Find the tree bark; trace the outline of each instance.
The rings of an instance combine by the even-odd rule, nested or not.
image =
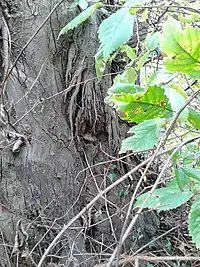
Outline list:
[[[98,12],[87,22],[71,33],[63,36],[60,40],[56,40],[60,29],[76,15],[77,9],[68,9],[73,2],[65,1],[59,7],[25,50],[9,78],[5,89],[2,103],[9,115],[9,122],[1,126],[1,155],[0,162],[1,166],[0,203],[1,210],[0,217],[1,242],[0,251],[0,266],[36,266],[41,256],[52,240],[65,223],[69,220],[101,190],[112,182],[109,175],[114,175],[116,179],[127,170],[126,164],[120,163],[100,165],[92,169],[88,167],[111,158],[107,155],[116,156],[121,141],[127,130],[127,125],[121,122],[115,112],[103,103],[106,93],[111,84],[111,76],[107,75],[100,83],[96,78],[94,56],[99,45],[97,31],[101,18]],[[123,207],[128,198],[119,199],[119,192],[127,185],[123,184],[96,203],[88,213],[78,221],[73,226],[63,237],[46,260],[46,266],[55,266],[59,264],[63,266],[93,266],[97,261],[97,253],[103,250],[108,254],[112,252],[112,246],[116,243],[125,214],[125,210],[117,211],[117,208]],[[19,52],[47,16],[58,1],[54,0],[24,0],[20,1],[2,1],[1,8],[2,15],[9,26],[12,42],[9,60],[11,66]],[[20,139],[23,144],[13,153]],[[2,49],[1,56],[4,64],[4,54]],[[2,38],[1,42],[2,48],[5,43]],[[79,172],[87,167],[87,171]]]

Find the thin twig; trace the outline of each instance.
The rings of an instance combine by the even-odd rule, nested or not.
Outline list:
[[[44,20],[36,30],[34,33],[23,47],[19,53],[12,66],[8,72],[2,84],[2,88],[4,88],[4,86],[9,77],[17,63],[20,58],[25,50],[29,45],[35,37],[40,31],[52,15],[55,11],[64,1],[65,0],[62,0],[58,2],[53,8]]]
[[[113,254],[108,263],[107,267],[111,266],[111,264],[117,254],[118,259],[119,257],[121,246],[122,245],[124,241],[122,243],[122,237],[124,234],[125,228],[127,224],[130,211],[130,205],[132,208],[132,203],[134,200],[137,193],[137,191],[145,176],[151,164],[154,160],[162,146],[166,143],[166,141],[172,130],[177,120],[181,113],[189,104],[199,93],[200,91],[200,89],[199,89],[188,98],[188,99],[181,107],[176,113],[171,122],[169,126],[166,130],[162,137],[154,154],[151,159],[148,163],[138,183],[131,200],[131,204],[129,205],[129,209],[124,223],[120,237],[119,243],[116,248],[116,249],[113,253]],[[159,179],[160,181],[161,177],[159,175],[157,179]],[[154,188],[153,186],[152,190]]]
[[[7,264],[8,262],[9,267],[11,267],[11,263],[9,257],[8,251],[6,246],[5,243],[3,232],[1,230],[1,235],[4,246],[5,251],[7,259]]]
[[[137,260],[152,262],[172,261],[200,261],[200,257],[190,256],[163,256],[157,257],[145,256],[139,255],[141,256],[127,256],[119,261],[119,265],[124,265],[128,263],[135,262]],[[104,267],[107,265],[103,264],[98,264],[93,267]]]
[[[151,157],[148,159],[147,159],[141,163],[131,170],[126,174],[114,182],[109,186],[105,189],[99,194],[90,201],[80,212],[65,225],[64,225],[62,229],[53,240],[45,251],[40,260],[38,264],[38,267],[41,267],[45,259],[51,250],[55,245],[57,242],[69,227],[86,212],[89,208],[93,206],[96,201],[102,197],[102,195],[108,192],[116,186],[121,183],[125,180],[128,179],[131,174],[135,172],[142,167],[148,163],[151,159]],[[157,156],[159,156],[169,152],[170,151],[175,149],[175,145],[174,147],[170,148],[159,153]]]
[[[155,182],[151,190],[150,190],[148,195],[145,199],[143,203],[130,223],[127,229],[122,238],[121,244],[120,245],[123,245],[131,230],[135,224],[142,211],[145,206],[146,203],[152,195],[162,177],[166,170],[172,158],[177,151],[178,151],[185,145],[199,139],[200,138],[200,134],[199,136],[194,137],[179,144],[177,148],[173,150],[172,154],[170,156],[167,160],[165,164]],[[112,266],[112,262],[113,262],[119,249],[119,245],[117,245],[111,257],[106,266],[107,267],[108,267]],[[149,161],[150,162],[154,156],[153,155]]]

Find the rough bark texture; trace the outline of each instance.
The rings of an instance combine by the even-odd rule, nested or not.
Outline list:
[[[94,56],[98,46],[97,29],[101,19],[99,13],[72,33],[64,36],[60,40],[56,41],[60,28],[66,24],[76,14],[67,8],[72,4],[64,1],[28,47],[14,69],[9,79],[4,97],[5,107],[9,110],[11,123],[21,135],[25,136],[24,145],[15,153],[11,152],[16,139],[5,143],[5,134],[9,131],[15,131],[8,125],[3,129],[4,133],[2,137],[0,162],[1,166],[0,179],[0,203],[1,210],[0,217],[1,243],[6,245],[0,245],[0,266],[31,266],[35,266],[45,249],[64,224],[71,218],[101,190],[110,183],[109,174],[114,173],[116,179],[129,168],[124,164],[109,164],[90,169],[76,176],[84,168],[110,158],[104,152],[116,156],[121,141],[127,131],[127,126],[119,120],[115,112],[104,104],[104,100],[107,88],[111,85],[111,79],[109,75],[100,82],[95,79]],[[47,266],[53,266],[50,262],[60,263],[64,266],[93,266],[97,259],[93,256],[87,257],[88,253],[99,253],[104,248],[106,253],[111,253],[113,245],[119,237],[121,227],[126,210],[120,210],[128,198],[119,199],[119,189],[125,188],[125,184],[114,190],[95,204],[89,212],[68,231],[52,252],[53,257],[48,257],[46,262]],[[24,0],[22,1],[2,1],[1,9],[10,29],[12,40],[12,47],[10,59],[11,65],[20,50],[58,1],[54,0]],[[58,96],[50,97],[68,88],[65,93]],[[40,71],[42,71],[35,85],[31,87]],[[151,236],[156,231],[147,229]],[[112,224],[107,217],[112,216]],[[126,246],[131,246],[129,241]],[[27,256],[31,251],[31,257]]]

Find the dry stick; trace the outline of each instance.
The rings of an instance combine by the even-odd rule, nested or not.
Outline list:
[[[143,175],[142,175],[137,184],[131,199],[128,210],[126,216],[122,229],[119,242],[116,248],[117,248],[117,264],[120,256],[120,250],[122,243],[122,239],[125,232],[127,223],[128,223],[129,217],[133,208],[133,204],[135,200],[137,192],[138,191],[141,184],[143,180]]]
[[[132,256],[135,256],[136,255],[144,249],[150,245],[154,242],[165,236],[176,229],[180,227],[182,225],[178,225],[174,227],[160,235],[149,242],[147,243],[132,254]],[[181,224],[184,224],[188,221],[186,221]]]
[[[37,100],[37,101],[30,110],[29,110],[21,117],[12,125],[15,126],[17,124],[27,115],[37,106],[42,103],[44,102],[41,100]]]
[[[160,149],[165,143],[171,132],[177,120],[181,113],[189,104],[199,93],[200,91],[200,89],[199,89],[188,98],[188,99],[176,113],[169,126],[166,130],[158,145],[158,146],[154,154],[151,159],[148,163],[143,174],[142,175],[136,187],[133,195],[131,201],[127,215],[122,229],[118,246],[117,246],[115,251],[114,250],[113,255],[115,252],[115,255],[112,256],[108,263],[111,264],[111,259],[114,260],[114,259],[116,255],[116,251],[117,251],[117,257],[119,260],[119,256],[122,243],[122,238],[124,234],[130,212],[130,210],[132,206],[132,204],[137,193],[137,191],[145,176],[151,164],[154,160],[158,153]],[[109,264],[108,266],[106,267],[110,266]]]
[[[64,225],[62,229],[57,235],[46,250],[45,251],[41,258],[39,264],[38,262],[38,267],[41,267],[45,259],[51,250],[55,245],[56,243],[68,228],[88,210],[98,199],[102,197],[102,195],[108,192],[116,186],[128,178],[129,176],[130,175],[135,172],[142,167],[148,163],[151,159],[150,157],[149,159],[147,159],[131,170],[126,174],[117,180],[112,184],[105,189],[99,194],[90,201],[76,216],[69,221],[67,225]],[[168,149],[161,152],[156,156],[158,156],[162,155],[170,151],[175,149],[175,145],[174,147]]]
[[[165,232],[152,240],[143,246],[133,253],[131,257],[138,255],[137,254],[140,252],[150,245],[154,242],[165,236],[176,229],[180,227],[182,225],[178,225]],[[100,264],[98,265],[94,266],[96,267],[104,267],[107,265],[105,264]],[[119,259],[118,265],[119,265],[123,264],[123,262],[120,264],[120,260]],[[130,256],[127,255],[126,257],[125,255],[125,259],[130,257]],[[184,222],[182,223],[184,224],[188,222],[186,221]],[[109,255],[111,255],[110,253]],[[123,256],[124,258],[124,255]]]
[[[2,29],[3,49],[3,63],[4,67],[3,78],[3,82],[1,84],[1,91],[0,93],[2,98],[2,102],[4,105],[4,96],[3,98],[5,88],[6,86],[6,77],[8,72],[9,66],[9,56],[10,52],[9,49],[11,45],[11,39],[9,29],[5,19],[3,15],[2,18],[4,26],[3,24]]]
[[[135,259],[135,267],[139,267],[139,259]]]
[[[2,231],[1,230],[1,235],[4,246],[5,251],[7,259],[7,260],[9,267],[11,267],[11,264],[8,252],[5,242],[4,236]]]
[[[51,16],[55,11],[64,1],[65,0],[62,0],[56,4],[44,20],[41,24],[36,30],[34,33],[23,47],[19,53],[12,66],[8,72],[2,84],[2,87],[3,89],[7,80],[17,63],[19,59],[23,53],[24,51],[32,41],[35,37],[40,31],[49,19]]]
[[[119,158],[114,157],[106,153],[101,149],[103,153],[105,153],[109,158],[110,156],[111,160],[109,160],[101,162],[95,164],[90,166],[90,168],[92,168],[102,165],[104,165],[108,163],[116,162],[117,161],[121,161],[126,158],[132,156],[136,154],[141,153],[147,152],[155,150],[156,149],[150,149],[142,150],[130,153],[127,155],[123,156]],[[80,172],[76,175],[75,180],[76,180],[81,173],[84,172],[89,169],[89,167],[84,168],[83,170],[79,171]]]
[[[194,137],[184,142],[180,143],[180,145],[175,149],[167,160],[161,172],[155,182],[152,188],[149,192],[149,194],[145,199],[143,203],[130,223],[127,229],[122,238],[121,243],[120,245],[123,245],[131,230],[135,224],[142,211],[145,206],[146,202],[149,200],[157,186],[162,177],[170,162],[175,153],[180,150],[181,147],[196,140],[200,138],[200,134],[199,136]],[[118,251],[119,247],[119,246],[117,246],[114,251],[109,261],[108,262],[105,266],[108,267],[112,266],[112,263]],[[152,159],[154,156],[151,157],[151,158]]]
[[[171,261],[200,261],[200,257],[190,256],[163,256],[157,257],[145,256],[139,255],[141,256],[127,256],[126,258],[122,259],[119,261],[119,265],[124,265],[129,263],[134,262],[137,260],[153,262]],[[105,264],[98,264],[100,265],[96,265],[93,267],[105,267]]]

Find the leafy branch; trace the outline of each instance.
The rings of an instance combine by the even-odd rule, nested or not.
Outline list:
[[[168,158],[151,190],[139,196],[136,201],[134,207],[139,209],[137,213],[121,237],[119,245],[115,249],[106,267],[109,267],[119,251],[144,207],[160,211],[176,208],[191,199],[193,201],[189,217],[189,232],[195,245],[200,248],[200,238],[199,234],[200,228],[200,210],[199,206],[200,200],[200,175],[199,134],[196,130],[200,129],[199,95],[200,63],[200,28],[195,26],[194,21],[199,23],[199,18],[192,13],[199,13],[199,11],[189,6],[169,6],[169,13],[172,8],[186,9],[191,12],[188,19],[179,16],[175,19],[166,13],[163,18],[162,32],[153,32],[147,36],[145,41],[138,45],[139,50],[126,45],[132,35],[134,25],[139,19],[146,20],[145,16],[141,16],[141,9],[163,8],[159,6],[145,6],[142,1],[128,0],[125,4],[103,21],[99,28],[99,36],[100,46],[95,57],[97,74],[101,79],[107,66],[117,54],[122,55],[125,63],[123,72],[115,77],[112,87],[108,89],[106,103],[112,106],[124,120],[135,123],[127,134],[132,134],[122,141],[120,153],[150,149],[156,149],[155,153],[146,162],[147,166],[138,184],[142,182],[151,163],[160,153],[160,148],[176,147],[168,153]],[[83,11],[62,29],[59,36],[73,29],[93,15],[96,10],[106,6],[101,3],[96,3]],[[102,196],[98,195],[71,221],[65,226],[46,250],[38,266],[40,266],[48,253],[68,227]],[[167,168],[169,168],[173,178],[166,187],[157,189],[157,185],[162,179]],[[129,176],[130,173],[115,182],[100,194],[106,193]],[[139,165],[131,171],[137,170],[142,166]],[[185,91],[185,83],[190,90]],[[180,136],[184,136],[184,140],[179,140]],[[151,67],[156,62],[156,68]],[[136,189],[134,196],[138,195]]]
[[[172,131],[183,134],[187,132],[187,136],[194,136],[192,129],[200,129],[200,113],[193,107],[188,107],[189,103],[199,94],[198,83],[193,86],[196,91],[192,96],[188,96],[183,87],[177,85],[178,78],[184,85],[183,74],[187,75],[189,80],[200,78],[200,29],[187,23],[182,23],[170,16],[163,24],[162,32],[157,32],[147,36],[140,48],[141,53],[126,44],[131,37],[135,21],[138,13],[141,8],[154,8],[154,6],[143,6],[143,1],[129,0],[115,12],[102,22],[99,28],[99,32],[100,46],[96,56],[96,68],[98,76],[101,78],[106,67],[106,63],[113,60],[113,53],[124,53],[128,63],[123,72],[115,77],[113,86],[108,90],[108,94],[105,101],[123,115],[122,120],[138,123],[128,131],[132,135],[122,141],[120,152],[147,150],[157,147],[155,155],[150,161],[145,171],[145,173],[160,149],[164,145],[168,146],[169,141],[168,138],[172,135]],[[155,208],[158,210],[168,210],[179,206],[187,201],[192,197],[196,197],[189,220],[190,224],[189,229],[192,237],[197,246],[200,246],[200,238],[194,238],[195,229],[199,226],[193,222],[194,214],[198,213],[195,204],[198,199],[198,195],[200,191],[200,179],[197,179],[199,172],[197,163],[193,166],[182,161],[180,152],[174,161],[175,149],[168,159],[167,164],[172,160],[173,166],[172,172],[174,179],[164,188],[160,188],[155,190],[157,182],[152,186],[154,191],[147,192],[138,198],[135,207],[140,207]],[[104,5],[100,2],[85,9],[62,29],[59,36],[72,30],[87,19],[99,8]],[[162,68],[147,75],[143,74],[145,69],[149,71],[147,63],[155,60],[155,53],[163,58]],[[175,6],[169,6],[169,8],[184,8],[192,12],[199,12],[191,7]],[[140,75],[140,85],[136,84],[138,72]],[[181,132],[179,125],[184,125],[185,131]],[[186,140],[183,150],[188,151]],[[198,134],[192,139],[196,141],[199,137]],[[190,172],[186,172],[186,168],[190,168]],[[191,153],[197,153],[197,149]],[[160,173],[158,181],[162,176]],[[172,204],[170,198],[174,199]]]

